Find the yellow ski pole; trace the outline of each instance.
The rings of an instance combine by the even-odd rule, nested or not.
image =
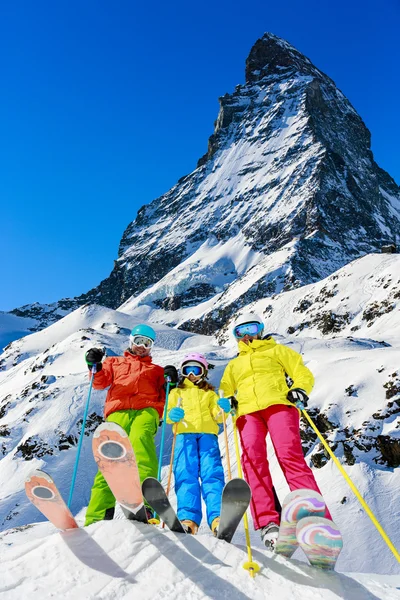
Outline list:
[[[245,533],[247,550],[249,561],[243,564],[243,568],[249,571],[250,576],[254,578],[256,573],[260,571],[260,566],[255,562],[253,561],[250,538],[248,519],[246,511],[243,518]],[[232,416],[235,448],[238,470],[238,474],[240,478],[243,478],[243,474],[241,466],[240,457],[237,429],[236,426],[236,416]]]
[[[343,476],[363,507],[385,542],[397,560],[400,563],[400,555],[370,508],[362,497],[360,493],[348,474],[346,472],[326,441],[321,434],[302,404],[297,403],[303,414],[317,435],[323,445],[340,471]]]

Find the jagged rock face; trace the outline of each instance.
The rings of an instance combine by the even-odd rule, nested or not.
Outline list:
[[[246,62],[246,83],[220,99],[220,111],[205,155],[194,172],[182,178],[169,192],[140,209],[136,218],[124,232],[113,272],[98,287],[70,302],[70,309],[92,301],[115,309],[132,296],[141,295],[141,301],[169,310],[191,306],[214,297],[212,308],[208,307],[200,318],[190,319],[181,324],[184,328],[206,333],[215,332],[237,308],[262,297],[320,280],[355,258],[376,250],[400,233],[400,190],[391,177],[375,164],[370,148],[370,134],[359,115],[331,80],[286,41],[266,33],[253,47]],[[236,257],[244,252],[249,259],[241,262]],[[279,266],[274,265],[271,257],[279,255]],[[204,247],[210,259],[204,261]]]

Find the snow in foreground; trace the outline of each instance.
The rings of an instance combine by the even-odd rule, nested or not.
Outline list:
[[[0,538],[1,571],[0,597],[9,600],[25,598],[102,599],[117,599],[164,600],[177,598],[194,600],[203,598],[239,600],[272,598],[282,600],[331,600],[335,599],[368,600],[389,600],[400,599],[400,575],[383,576],[363,574],[327,573],[321,572],[298,560],[287,560],[281,557],[274,557],[265,551],[258,549],[253,551],[253,556],[262,568],[254,581],[242,567],[247,558],[246,547],[216,540],[209,534],[202,534],[195,537],[176,534],[153,527],[117,519],[113,521],[97,523],[87,528],[61,533],[56,532],[50,523],[41,523],[25,528],[4,532]]]

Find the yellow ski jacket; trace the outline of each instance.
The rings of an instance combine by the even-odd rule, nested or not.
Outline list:
[[[222,421],[222,413],[217,404],[218,398],[217,394],[211,390],[206,391],[199,388],[193,383],[189,379],[185,378],[183,388],[175,388],[170,391],[168,403],[168,412],[178,405],[178,398],[182,399],[180,406],[186,412],[183,421],[187,424],[186,428],[182,421],[178,423],[177,433],[210,433],[218,435],[219,429],[217,423]],[[167,415],[167,423],[172,423],[170,420]]]
[[[223,375],[220,386],[226,397],[235,396],[238,402],[238,416],[255,412],[276,404],[294,405],[286,397],[289,389],[299,388],[310,394],[314,384],[314,378],[311,372],[304,364],[300,354],[284,345],[278,344],[270,337],[263,340],[254,340],[247,345],[242,341],[238,342],[239,355],[228,363]],[[286,381],[285,372],[292,380],[294,384],[289,388]]]

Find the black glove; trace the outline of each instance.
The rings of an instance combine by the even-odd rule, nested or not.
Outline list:
[[[230,396],[231,406],[233,410],[237,412],[238,410],[239,405],[237,400],[234,396]]]
[[[177,369],[174,367],[176,366],[168,365],[164,367],[164,376],[165,380],[168,376],[169,377],[171,384],[176,384],[178,381],[178,374]],[[169,386],[172,387],[174,386]]]
[[[292,388],[287,394],[287,399],[294,404],[298,402],[300,402],[306,407],[308,403],[308,396],[305,391],[299,388]]]
[[[105,353],[103,349],[97,348],[90,348],[85,354],[85,360],[90,370],[95,363],[96,367],[96,371],[99,372],[102,368],[102,361],[104,357]]]

